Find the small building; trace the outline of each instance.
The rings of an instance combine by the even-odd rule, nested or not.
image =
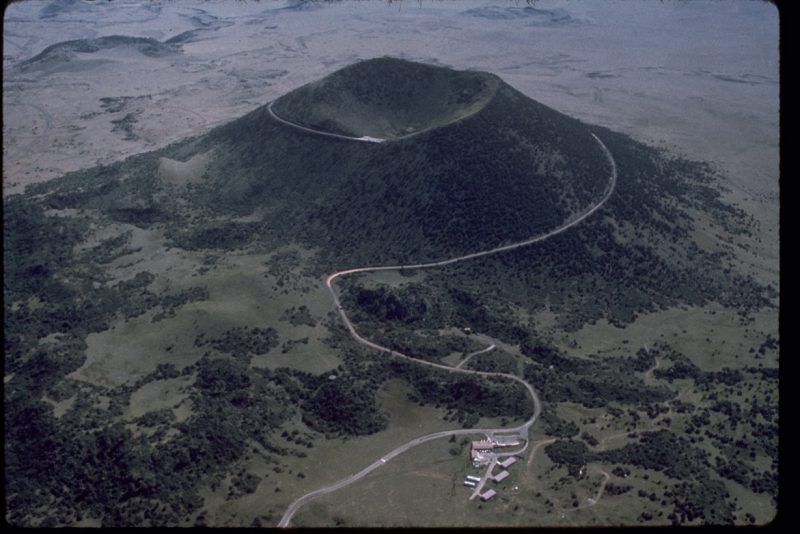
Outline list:
[[[491,451],[494,447],[494,443],[489,440],[481,440],[477,441],[472,441],[472,451]]]
[[[476,482],[480,482],[481,478],[477,476],[471,475],[469,475],[465,477],[467,478],[465,479],[470,480]]]
[[[477,483],[473,481],[469,480],[465,480],[464,482],[464,486],[470,487],[473,488],[477,486]]]
[[[488,457],[483,456],[480,452],[476,457],[473,457],[472,461],[473,467],[478,468],[488,465],[490,461]]]
[[[494,475],[493,480],[497,483],[501,482],[503,480],[509,476],[509,472],[505,470],[502,471],[496,475]]]
[[[498,465],[505,469],[512,465],[517,461],[516,457],[512,456],[511,456],[500,462],[498,462]]]
[[[470,455],[471,459],[474,467],[477,468],[484,465],[488,465],[490,459],[487,454],[487,453],[472,449]]]
[[[496,495],[496,491],[492,489],[487,490],[487,491],[480,495],[481,500],[485,502],[489,500]]]

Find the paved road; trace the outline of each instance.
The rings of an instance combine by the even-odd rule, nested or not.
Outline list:
[[[344,310],[333,285],[336,278],[350,274],[392,270],[405,270],[434,268],[514,249],[533,244],[561,233],[583,221],[603,206],[615,189],[617,180],[617,167],[612,155],[607,148],[595,134],[591,134],[602,148],[611,166],[612,172],[607,190],[597,203],[552,231],[523,241],[449,259],[425,263],[404,265],[352,268],[334,273],[327,277],[326,284],[342,321],[355,341],[365,346],[393,356],[451,372],[463,373],[491,377],[503,377],[520,383],[528,391],[535,409],[530,419],[518,427],[493,429],[465,429],[442,431],[416,438],[396,448],[357,473],[348,476],[332,484],[305,494],[291,503],[278,524],[279,527],[286,527],[297,510],[314,498],[340,489],[360,479],[372,471],[382,466],[392,458],[416,446],[431,440],[455,435],[484,434],[491,436],[496,433],[509,434],[518,434],[524,441],[524,446],[519,450],[496,454],[490,463],[488,474],[498,457],[520,454],[528,448],[528,430],[541,413],[541,404],[533,386],[513,374],[467,370],[442,364],[416,359],[368,340],[359,335]],[[267,109],[275,119],[292,127],[318,134],[356,141],[364,141],[365,139],[344,136],[322,132],[303,127],[281,119],[274,114],[270,104]],[[476,497],[478,487],[471,497]],[[485,483],[485,476],[480,487]]]
[[[492,471],[497,463],[497,457],[492,457],[485,471],[483,476],[480,481],[474,489],[469,499],[470,500],[474,499],[481,494],[483,488],[486,483],[490,480]]]
[[[381,143],[385,141],[384,139],[376,138],[368,136],[356,137],[348,136],[326,132],[316,130],[293,123],[282,118],[275,114],[274,110],[272,108],[274,101],[268,104],[267,109],[269,113],[273,118],[282,123],[294,128],[311,133],[339,139],[354,141],[377,143]]]
[[[423,443],[437,439],[457,435],[467,435],[491,432],[493,429],[459,429],[442,431],[416,438],[394,449],[360,471],[350,475],[332,484],[308,493],[299,498],[291,504],[278,524],[278,527],[287,527],[294,514],[303,506],[318,496],[336,491],[362,478],[374,470],[384,465],[390,460],[406,451]],[[522,453],[525,447],[521,450],[502,454],[504,456]]]

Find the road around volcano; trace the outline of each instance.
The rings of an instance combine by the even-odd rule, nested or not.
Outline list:
[[[475,434],[483,434],[490,438],[495,434],[518,435],[526,444],[519,450],[496,454],[494,458],[520,454],[527,449],[529,442],[529,430],[541,412],[541,403],[534,388],[521,378],[507,373],[475,371],[417,359],[379,345],[360,336],[349,319],[332,284],[339,277],[351,274],[395,270],[408,270],[440,267],[480,257],[516,249],[539,242],[559,234],[580,223],[601,208],[613,193],[617,182],[617,169],[615,160],[605,145],[595,134],[591,133],[604,152],[611,166],[611,177],[605,193],[597,203],[553,230],[544,234],[522,241],[440,261],[415,264],[354,268],[335,272],[327,277],[326,284],[342,321],[349,331],[352,338],[361,345],[386,353],[394,357],[456,373],[464,373],[488,377],[503,377],[520,383],[530,394],[534,409],[531,418],[520,426],[509,428],[462,429],[441,431],[416,438],[394,449],[360,471],[322,488],[306,493],[290,504],[277,526],[287,527],[293,516],[300,508],[315,498],[338,490],[362,478],[372,471],[384,465],[394,457],[420,444],[444,437]],[[267,109],[272,117],[283,124],[306,132],[353,141],[384,142],[378,139],[365,137],[349,137],[315,130],[295,124],[275,115],[270,102]],[[491,472],[495,459],[490,464],[487,475]],[[490,350],[494,347],[488,347],[481,352]]]
[[[348,136],[327,132],[319,131],[293,123],[278,116],[272,108],[274,101],[273,101],[268,104],[267,109],[271,117],[280,122],[291,127],[307,132],[328,137],[346,140],[363,142],[380,143],[384,142],[384,139],[367,136],[357,137]]]

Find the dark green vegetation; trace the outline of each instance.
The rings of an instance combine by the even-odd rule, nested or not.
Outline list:
[[[179,159],[214,147],[225,156],[213,159],[205,182],[192,191],[194,208],[206,206],[216,215],[271,210],[262,224],[252,224],[250,235],[301,242],[322,248],[320,259],[329,267],[352,263],[434,259],[490,247],[531,236],[559,225],[567,216],[590,205],[607,187],[610,169],[601,150],[584,125],[531,100],[499,81],[499,87],[481,110],[455,123],[400,141],[378,144],[338,141],[294,129],[272,119],[264,107],[217,130],[187,148]],[[365,62],[357,71],[367,80],[381,63]],[[399,70],[413,68],[406,62],[386,59]],[[238,230],[224,225],[218,231],[237,236]],[[206,238],[192,234],[192,243]],[[425,87],[426,77],[417,82]]]
[[[195,346],[200,347],[208,345],[221,352],[231,354],[234,358],[243,359],[248,363],[252,355],[266,354],[279,344],[277,332],[272,328],[259,328],[245,329],[241,327],[234,327],[217,338],[209,339],[202,333],[195,339]]]
[[[496,308],[485,301],[453,287],[443,288],[429,284],[407,284],[402,289],[391,290],[381,287],[374,289],[358,288],[345,281],[343,298],[352,312],[351,319],[371,330],[377,330],[390,335],[398,333],[397,324],[421,331],[450,326],[469,326],[477,332],[482,332],[516,344],[528,336],[525,329],[515,324],[507,308]],[[466,340],[457,337],[458,341],[451,341],[447,352],[439,352],[440,357],[457,350],[467,350]],[[483,348],[477,343],[472,350]]]
[[[736,272],[734,253],[728,249],[711,253],[698,247],[691,237],[695,222],[686,210],[690,207],[709,216],[718,224],[746,235],[754,222],[745,213],[721,202],[719,194],[712,186],[716,177],[709,166],[672,157],[664,152],[637,143],[622,135],[595,128],[614,156],[619,172],[617,188],[602,210],[578,226],[532,247],[527,247],[438,270],[429,275],[438,286],[457,289],[479,297],[483,302],[492,301],[494,309],[512,304],[533,312],[547,307],[557,315],[561,327],[571,332],[602,317],[620,327],[633,321],[638,314],[663,309],[679,304],[701,305],[715,301],[738,310],[743,314],[777,304],[775,288],[760,287],[751,279]]]
[[[673,521],[730,521],[729,483],[776,498],[777,401],[775,368],[745,368],[706,372],[664,343],[631,359],[615,355],[579,359],[553,347],[527,318],[545,309],[554,312],[559,329],[576,330],[601,318],[623,327],[642,313],[678,306],[716,302],[738,311],[744,325],[751,312],[775,305],[776,293],[737,273],[730,251],[708,252],[693,242],[694,213],[703,213],[728,233],[748,233],[749,219],[720,201],[712,169],[644,146],[622,135],[580,123],[526,97],[491,75],[450,71],[384,59],[354,66],[318,85],[329,98],[333,87],[373,106],[354,111],[351,100],[323,110],[339,128],[351,127],[369,113],[382,113],[376,123],[394,136],[410,126],[421,133],[383,144],[355,143],[302,132],[272,119],[264,107],[200,137],[111,165],[75,172],[4,200],[4,303],[6,486],[9,521],[24,526],[70,525],[92,517],[107,525],[188,525],[203,519],[200,488],[217,487],[230,478],[229,498],[264,490],[265,477],[240,472],[242,459],[259,453],[281,474],[287,458],[311,455],[316,440],[368,435],[386,428],[388,418],[376,400],[376,392],[391,379],[404,381],[412,401],[441,408],[449,419],[469,428],[488,416],[508,424],[529,418],[532,406],[523,387],[509,380],[488,380],[429,368],[356,346],[336,317],[318,322],[306,302],[278,307],[275,325],[231,325],[212,335],[187,322],[188,342],[165,341],[165,354],[193,357],[189,366],[166,361],[154,371],[110,387],[66,377],[87,361],[87,336],[108,331],[111,325],[152,313],[148,326],[166,324],[186,303],[214,300],[202,283],[170,292],[168,281],[186,274],[156,274],[132,263],[132,275],[117,280],[113,266],[141,249],[134,238],[144,233],[165,240],[158,252],[177,251],[197,260],[199,274],[211,270],[219,257],[272,252],[289,244],[315,254],[308,259],[286,248],[271,258],[267,272],[279,288],[314,279],[341,267],[447,258],[523,239],[554,229],[601,198],[610,179],[610,165],[590,132],[596,132],[612,152],[619,168],[618,187],[607,204],[586,222],[535,246],[455,265],[389,287],[351,276],[338,283],[345,307],[364,336],[420,359],[455,361],[486,346],[447,327],[466,327],[506,343],[506,348],[475,356],[466,368],[517,374],[533,383],[546,403],[541,422],[547,434],[562,439],[547,454],[572,475],[587,461],[638,467],[681,480],[662,499],[674,504]],[[343,362],[331,371],[315,374],[284,367],[268,370],[249,365],[254,356],[290,352],[296,343],[309,345],[309,337],[289,339],[282,328],[328,328],[327,345]],[[558,417],[559,402],[607,412],[631,433],[647,418],[660,424],[629,445],[604,451],[592,428]],[[125,419],[135,393],[184,380],[186,414],[162,407]],[[161,179],[158,158],[186,161],[198,155],[209,155],[208,167],[184,184]],[[396,87],[387,65],[406,73],[402,95],[432,93],[441,115],[386,98]],[[691,381],[703,397],[702,404],[677,398],[680,381]],[[310,93],[308,87],[281,100],[288,118]],[[752,351],[760,357],[777,351],[778,339],[770,336]],[[641,377],[657,358],[663,363],[649,382]],[[106,109],[121,113],[126,102],[107,100]],[[634,496],[615,479],[619,499]],[[756,388],[741,400],[738,394],[747,386]]]
[[[672,506],[672,512],[667,516],[675,525],[699,519],[709,525],[732,524],[735,506],[726,487],[720,480],[712,478],[710,472],[704,465],[708,464],[707,454],[701,449],[691,446],[688,441],[666,430],[642,434],[639,443],[615,450],[597,453],[589,451],[581,441],[560,441],[546,447],[545,451],[554,463],[567,465],[570,476],[580,477],[581,468],[588,462],[624,463],[663,472],[674,482],[665,489],[660,497],[640,490],[638,495],[653,501],[661,501],[661,505]],[[630,485],[619,486],[611,485],[610,495],[619,495],[631,489]]]
[[[312,316],[306,305],[301,305],[297,308],[293,307],[285,311],[280,320],[287,320],[294,326],[301,325],[316,326],[317,322]]]
[[[185,422],[175,423],[171,415],[157,417],[153,414],[136,422],[152,431],[134,436],[125,424],[110,422],[108,413],[78,399],[60,420],[56,420],[49,405],[39,400],[38,380],[27,383],[15,380],[6,387],[5,421],[6,435],[6,493],[10,522],[17,524],[30,522],[24,516],[43,506],[48,508],[41,526],[68,524],[87,516],[101,518],[104,526],[173,524],[203,505],[195,490],[197,483],[215,473],[224,472],[224,467],[244,453],[248,442],[258,443],[273,457],[293,452],[273,444],[274,433],[293,411],[279,400],[286,395],[276,384],[278,378],[265,371],[257,371],[232,361],[203,359],[193,368],[183,369],[181,373],[195,376],[192,403],[195,414]],[[82,383],[75,387],[79,399],[87,397],[91,388]],[[124,397],[133,388],[122,387],[111,394]],[[40,373],[53,372],[40,366]]]
[[[734,524],[734,512],[741,509],[725,481],[755,493],[770,495],[773,505],[777,506],[778,434],[778,413],[771,401],[777,390],[777,374],[774,370],[752,367],[705,372],[688,363],[688,358],[665,345],[659,345],[650,351],[651,357],[664,358],[671,363],[668,369],[659,374],[671,383],[678,376],[690,379],[701,394],[697,403],[689,403],[678,400],[644,402],[633,409],[622,410],[616,401],[608,411],[616,420],[625,421],[631,431],[643,426],[652,430],[629,433],[634,441],[618,448],[607,449],[585,433],[577,437],[577,427],[564,434],[553,428],[547,430],[548,434],[565,438],[545,447],[545,452],[555,464],[566,467],[568,475],[576,479],[581,477],[581,468],[592,462],[616,466],[611,471],[615,480],[634,483],[627,466],[664,473],[669,482],[661,487],[658,494],[639,491],[638,496],[673,509],[666,517],[673,523]],[[639,519],[646,522],[653,519],[652,514],[646,513]]]
[[[673,396],[672,391],[663,386],[648,386],[642,381],[640,373],[648,367],[650,358],[643,355],[633,362],[628,358],[608,358],[587,360],[565,357],[549,347],[538,345],[530,340],[521,345],[521,352],[536,363],[525,364],[524,374],[527,381],[538,385],[541,395],[550,402],[558,402],[567,401],[576,402],[590,408],[603,407],[610,403],[633,404],[665,401]]]

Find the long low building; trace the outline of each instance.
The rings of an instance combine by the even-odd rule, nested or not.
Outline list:
[[[503,480],[509,476],[509,472],[505,470],[502,471],[496,475],[494,475],[493,480],[497,483],[501,482]]]
[[[481,500],[483,501],[487,501],[496,495],[496,491],[492,489],[488,489],[487,491],[480,495]]]
[[[512,456],[511,456],[500,462],[498,462],[498,465],[505,469],[512,465],[517,461],[516,457]]]

